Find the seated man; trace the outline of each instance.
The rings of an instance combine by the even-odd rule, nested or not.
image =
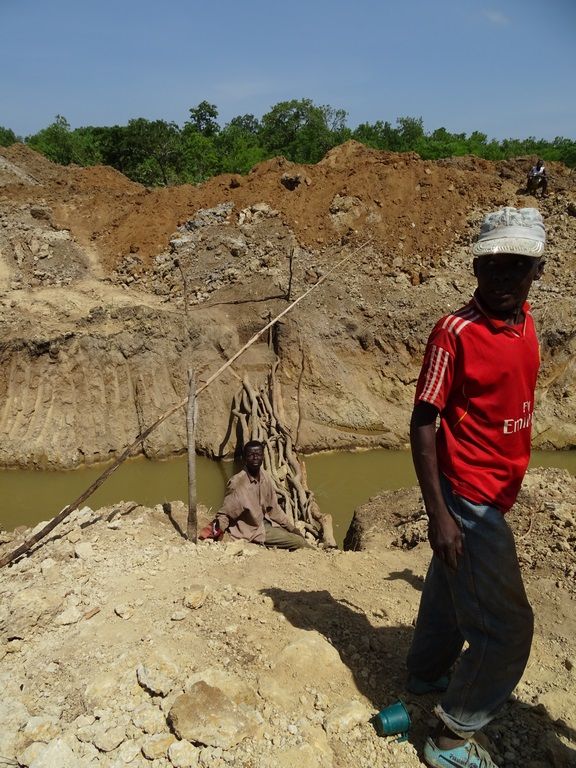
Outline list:
[[[244,468],[228,481],[224,501],[213,522],[199,532],[199,539],[213,538],[218,539],[227,531],[234,539],[243,539],[250,542],[292,550],[311,546],[305,539],[297,527],[292,524],[285,512],[280,509],[274,484],[269,474],[261,467],[263,460],[263,445],[258,441],[248,441],[243,450]]]

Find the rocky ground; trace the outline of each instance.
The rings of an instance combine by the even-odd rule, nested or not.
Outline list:
[[[65,468],[105,460],[121,451],[142,430],[187,395],[187,367],[194,366],[201,383],[273,317],[347,256],[348,260],[282,320],[270,338],[264,336],[201,396],[197,441],[199,450],[212,456],[230,455],[236,437],[227,433],[231,403],[243,375],[259,386],[277,360],[287,422],[301,451],[406,445],[409,407],[425,341],[435,318],[467,301],[473,286],[468,245],[485,211],[504,205],[540,205],[549,231],[549,261],[544,278],[533,291],[535,314],[541,330],[543,363],[534,433],[537,448],[569,448],[576,445],[576,397],[573,387],[576,334],[575,301],[576,177],[566,167],[551,164],[551,195],[543,202],[523,193],[528,158],[496,163],[466,157],[428,163],[413,154],[382,153],[351,142],[334,149],[316,166],[297,166],[280,158],[258,165],[245,177],[223,175],[200,185],[148,190],[109,168],[58,167],[21,144],[0,151],[0,398],[0,466]],[[185,420],[181,411],[151,434],[142,447],[147,457],[167,456],[184,449]]]
[[[149,510],[128,502],[95,511],[87,508],[73,514],[29,556],[0,571],[0,680],[3,693],[0,703],[0,754],[5,764],[31,768],[154,767],[330,768],[421,767],[421,750],[435,700],[432,696],[416,697],[404,692],[404,662],[429,555],[420,497],[415,488],[377,496],[356,513],[346,544],[353,550],[270,551],[242,542],[191,544],[180,535],[186,512],[181,502]],[[536,613],[536,633],[531,658],[523,679],[500,717],[481,736],[501,768],[568,768],[576,765],[576,553],[576,479],[563,470],[530,470],[516,508],[510,513],[529,595]],[[370,718],[401,696],[413,717],[409,740],[401,743],[376,734]],[[14,548],[26,531],[3,533],[1,552]]]

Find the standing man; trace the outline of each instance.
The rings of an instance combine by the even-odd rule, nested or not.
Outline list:
[[[263,458],[263,444],[258,441],[248,441],[243,450],[244,468],[228,481],[224,501],[213,522],[199,533],[199,539],[220,538],[226,530],[234,539],[243,539],[250,542],[292,550],[311,547],[296,526],[292,524],[284,511],[280,509],[274,484],[269,474],[262,468]]]
[[[533,281],[541,278],[546,231],[537,209],[507,207],[486,216],[472,250],[477,288],[470,303],[438,321],[429,338],[417,387],[410,429],[413,459],[428,517],[428,535],[433,554],[422,594],[415,632],[407,661],[408,689],[416,693],[445,690],[436,711],[438,726],[425,745],[424,758],[430,767],[497,768],[486,751],[471,738],[494,717],[520,680],[529,656],[533,631],[533,614],[525,593],[512,533],[504,517],[515,501],[529,462],[535,388],[539,364],[539,349],[527,296]],[[449,673],[458,659],[450,680]],[[465,640],[468,648],[461,654]]]
[[[529,181],[532,179],[536,179],[538,183],[536,189],[540,186],[542,190],[541,196],[546,198],[548,189],[548,178],[546,169],[542,160],[537,158],[536,164],[532,166],[528,174]]]

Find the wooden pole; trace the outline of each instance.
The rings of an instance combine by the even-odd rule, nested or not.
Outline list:
[[[187,529],[187,539],[196,543],[197,541],[197,504],[196,481],[196,467],[195,434],[197,419],[196,378],[194,369],[189,369],[188,374],[189,390],[188,397],[186,422],[187,430],[188,466],[188,506]]]
[[[286,298],[289,302],[291,299],[292,288],[293,272],[293,263],[295,247],[293,246],[290,251],[289,258],[289,279],[286,294]]]
[[[0,559],[0,567],[3,567],[27,552],[30,548],[44,537],[75,510],[113,474],[116,470],[148,436],[155,429],[168,418],[188,403],[188,397],[170,408],[153,423],[140,433],[137,437],[105,471],[85,491],[34,535],[13,551],[6,554]],[[345,263],[367,246],[373,240],[370,238],[339,261],[329,270],[313,285],[289,305],[272,320],[246,342],[230,359],[220,366],[196,392],[196,398],[215,380],[245,351],[271,327],[290,311]]]

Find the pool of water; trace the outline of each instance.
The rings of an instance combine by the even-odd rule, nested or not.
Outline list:
[[[375,450],[355,453],[330,453],[306,457],[305,461],[309,486],[314,492],[321,509],[332,514],[336,539],[341,545],[355,509],[380,491],[416,485],[416,479],[409,452]],[[103,466],[72,471],[0,470],[0,528],[10,530],[21,525],[30,526],[52,517],[81,494],[103,471]],[[94,508],[129,499],[148,506],[176,499],[187,500],[187,462],[184,456],[165,461],[153,462],[140,458],[127,461],[84,503]],[[197,500],[216,511],[221,502],[226,481],[237,469],[233,462],[216,462],[197,456]],[[533,452],[531,465],[563,467],[576,476],[576,451],[570,452]]]

